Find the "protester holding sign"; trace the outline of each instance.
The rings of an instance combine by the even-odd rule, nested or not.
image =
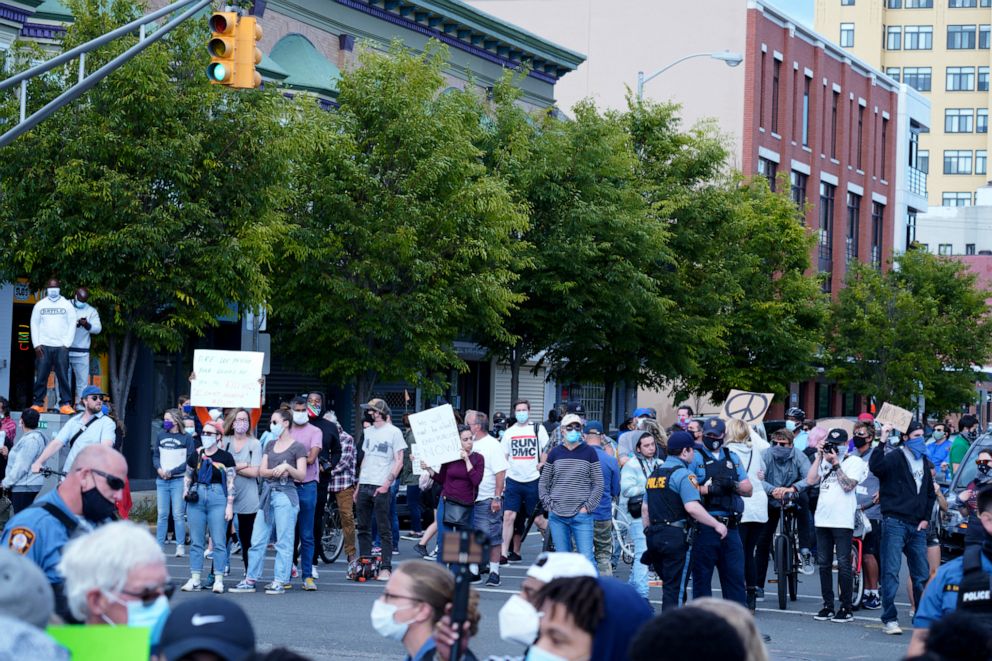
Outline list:
[[[442,487],[441,496],[443,501],[440,508],[443,513],[439,514],[445,527],[456,530],[472,530],[474,518],[474,506],[479,486],[484,474],[484,458],[481,454],[473,452],[474,437],[471,429],[466,425],[458,425],[461,448],[459,459],[442,465],[437,472],[427,465],[427,469]]]

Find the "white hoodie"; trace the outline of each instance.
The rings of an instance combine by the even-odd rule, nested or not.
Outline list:
[[[74,333],[74,340],[71,347],[75,349],[89,349],[91,342],[91,335],[98,335],[102,330],[102,325],[98,311],[88,303],[84,303],[82,308],[77,308],[73,303],[73,308],[77,319],[87,319],[91,326],[89,330],[81,326],[76,327]]]
[[[757,522],[764,523],[768,521],[768,497],[761,485],[762,481],[759,477],[759,471],[763,477],[765,469],[762,450],[756,440],[750,445],[743,443],[727,443],[727,449],[736,454],[748,474],[749,480],[754,487],[751,496],[744,497],[744,510],[741,522],[746,523]]]
[[[75,336],[77,317],[74,307],[66,298],[60,296],[53,301],[46,296],[34,305],[30,321],[32,342],[34,347],[44,346],[69,348],[72,344]]]

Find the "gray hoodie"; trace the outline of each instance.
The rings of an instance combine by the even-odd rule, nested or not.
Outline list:
[[[793,448],[792,457],[783,462],[776,461],[773,456],[774,445],[766,450],[763,456],[765,464],[765,478],[762,483],[765,493],[770,494],[777,487],[796,487],[800,492],[808,488],[806,477],[810,468],[810,461],[800,449]]]
[[[25,492],[40,491],[45,479],[41,473],[31,473],[31,466],[41,454],[47,444],[45,436],[37,429],[26,433],[14,444],[9,453],[7,470],[1,486],[17,492]]]

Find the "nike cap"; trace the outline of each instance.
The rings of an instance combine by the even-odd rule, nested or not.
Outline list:
[[[256,640],[251,622],[241,607],[233,602],[214,598],[194,598],[179,604],[170,612],[163,628],[159,644],[159,658],[168,661],[176,661],[193,652],[212,652],[224,661],[241,661],[254,652]]]

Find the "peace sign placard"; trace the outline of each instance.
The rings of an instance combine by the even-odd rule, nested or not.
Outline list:
[[[735,390],[731,390],[720,412],[720,417],[725,420],[738,419],[750,424],[756,424],[762,421],[773,399],[773,393],[763,393]]]

